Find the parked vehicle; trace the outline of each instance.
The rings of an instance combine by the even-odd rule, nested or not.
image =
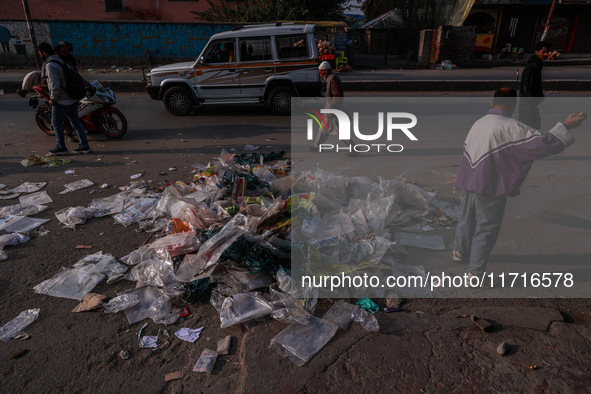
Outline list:
[[[125,117],[118,109],[113,106],[116,102],[115,95],[111,88],[106,87],[99,81],[90,81],[90,93],[80,101],[78,112],[79,117],[84,127],[87,132],[100,131],[107,137],[112,139],[121,138],[126,133],[128,125]],[[53,136],[54,132],[51,122],[51,107],[49,103],[49,93],[46,86],[42,85],[37,85],[32,88],[38,93],[38,96],[29,98],[29,105],[35,109],[35,118],[38,126],[45,134]],[[76,134],[68,119],[66,119],[65,128],[65,134],[69,136]],[[46,99],[45,103],[39,106],[39,98]]]
[[[318,63],[318,55],[314,35],[314,25],[274,24],[247,26],[213,35],[197,59],[191,62],[179,63],[153,68],[147,75],[147,91],[153,99],[163,101],[166,110],[174,115],[187,115],[198,104],[266,103],[273,112],[280,114],[290,114],[291,98],[295,96],[317,96],[320,90],[320,79],[317,71]]]

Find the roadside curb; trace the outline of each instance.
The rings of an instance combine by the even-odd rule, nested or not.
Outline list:
[[[501,87],[508,87],[519,88],[519,82],[514,80],[405,80],[373,81],[369,80],[367,81],[343,81],[345,91],[373,91],[377,92],[382,91],[460,91],[493,91]],[[545,90],[558,90],[581,91],[591,90],[591,83],[587,80],[547,80],[543,82]],[[110,81],[106,80],[102,80],[106,85],[110,87],[116,92],[146,92],[146,83],[143,81],[131,80],[114,80]],[[17,92],[15,91],[21,87],[21,81],[2,81],[0,84],[0,89],[3,89],[5,94]]]

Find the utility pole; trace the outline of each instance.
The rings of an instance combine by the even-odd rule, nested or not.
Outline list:
[[[546,22],[545,27],[543,33],[541,37],[541,41],[544,41],[547,37],[550,24],[554,12],[557,4],[559,0],[553,0]]]
[[[36,67],[38,68],[40,67],[39,60],[37,54],[37,44],[33,27],[31,20],[30,12],[28,4],[28,0],[22,0],[23,7],[24,9],[25,17],[28,28],[29,33],[33,48],[33,52],[35,60]]]

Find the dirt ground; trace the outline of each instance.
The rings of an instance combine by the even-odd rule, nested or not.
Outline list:
[[[121,107],[138,120],[125,140],[111,141],[91,135],[92,155],[69,156],[73,163],[58,168],[22,167],[19,161],[33,153],[43,153],[54,144],[31,123],[32,113],[24,110],[3,111],[0,182],[12,188],[26,181],[49,182],[45,189],[53,199],[49,209],[34,217],[52,219],[44,226],[50,234],[7,249],[8,259],[0,263],[0,326],[27,309],[41,308],[39,319],[24,330],[32,337],[0,344],[0,367],[2,392],[138,392],[147,393],[206,392],[564,392],[588,392],[591,382],[591,363],[587,354],[591,346],[591,302],[587,299],[407,299],[401,312],[376,314],[381,330],[373,334],[354,324],[346,331],[341,330],[309,363],[299,368],[269,348],[269,340],[286,327],[280,322],[264,319],[251,327],[235,326],[221,330],[218,314],[209,303],[190,305],[190,316],[166,327],[150,322],[143,335],[156,335],[165,328],[171,336],[169,344],[154,351],[138,347],[137,333],[143,323],[129,325],[123,313],[105,314],[100,311],[71,313],[78,301],[36,294],[31,288],[88,254],[100,251],[121,257],[153,239],[147,234],[115,223],[111,217],[94,218],[74,230],[64,229],[53,214],[64,207],[89,205],[93,198],[110,196],[129,183],[131,174],[141,173],[155,185],[177,180],[191,180],[192,163],[205,164],[223,148],[242,147],[245,143],[260,144],[269,150],[283,150],[289,147],[288,125],[275,129],[250,117],[246,109],[238,119],[229,116],[227,123],[249,124],[254,133],[247,135],[242,128],[217,139],[215,133],[190,124],[202,124],[199,116],[181,120],[159,115],[158,126],[152,125],[149,115],[142,121],[136,111],[164,111],[157,103],[140,110],[135,108],[136,99],[129,96]],[[449,174],[453,174],[455,158],[424,163],[408,174],[423,186],[445,189]],[[536,247],[517,244],[530,238],[520,236],[528,227],[527,223],[508,228],[495,251],[497,262],[505,256],[532,252]],[[227,335],[234,336],[229,356],[220,356],[211,375],[191,371],[204,348],[216,349],[218,340]],[[89,194],[95,187],[60,196],[64,184],[86,178],[98,185],[110,184],[98,194]],[[408,264],[420,263],[422,259],[437,259],[449,263],[449,249],[444,252],[426,252],[410,248]],[[113,284],[100,283],[92,292],[112,297],[134,286],[131,282],[123,281]],[[179,340],[172,335],[180,327],[205,328],[195,344]],[[530,184],[549,178],[550,186],[563,188],[564,172],[549,175],[543,165]],[[492,322],[493,330],[487,333],[480,330],[463,314],[476,314]],[[579,237],[589,237],[589,209],[579,216]],[[506,356],[497,355],[496,348],[504,340],[512,346]],[[320,317],[333,302],[321,299],[315,314]],[[165,383],[164,375],[181,370],[183,378]],[[440,230],[448,244],[454,229]],[[573,156],[588,160],[586,151],[574,151]],[[586,248],[583,244],[578,258],[588,261]],[[9,356],[22,348],[29,351],[15,359]],[[457,198],[448,187],[445,193],[450,202]],[[132,355],[125,361],[118,356],[123,349]],[[1,200],[0,207],[17,203],[13,200]],[[584,186],[579,197],[584,200],[588,187]],[[76,249],[77,245],[92,245],[92,249]],[[520,205],[507,212],[513,218]],[[167,123],[170,129],[165,137],[161,133]],[[256,109],[254,115],[268,116]],[[383,308],[385,300],[376,300]]]

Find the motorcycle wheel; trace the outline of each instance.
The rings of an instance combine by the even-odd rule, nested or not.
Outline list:
[[[114,111],[99,111],[97,114],[96,122],[100,131],[108,138],[113,139],[121,138],[126,132],[128,127],[126,117],[118,110]]]
[[[51,108],[47,103],[38,107],[35,112],[35,119],[38,126],[44,133],[50,136],[55,136],[51,122],[51,112],[52,112]]]

